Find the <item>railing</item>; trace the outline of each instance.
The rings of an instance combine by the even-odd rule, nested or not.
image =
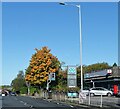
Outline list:
[[[79,96],[75,98],[76,97],[68,97],[66,93],[60,92],[54,92],[50,93],[52,92],[49,93],[45,91],[43,92],[41,92],[39,97],[45,99],[49,99],[53,101],[65,102],[69,102],[77,104],[81,104],[94,106],[103,107],[103,96],[101,95],[102,96],[92,97],[91,98],[90,94],[88,94],[90,95],[83,98],[82,97],[80,98]]]

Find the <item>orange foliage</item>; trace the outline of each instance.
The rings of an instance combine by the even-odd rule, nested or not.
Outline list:
[[[48,74],[52,72],[57,72],[59,68],[60,64],[60,63],[56,57],[51,54],[49,49],[46,47],[44,47],[40,50],[36,49],[35,48],[36,52],[32,57],[30,61],[30,65],[29,65],[31,69],[30,70],[28,74],[27,72],[25,79],[33,84],[41,84],[47,81],[48,77]]]

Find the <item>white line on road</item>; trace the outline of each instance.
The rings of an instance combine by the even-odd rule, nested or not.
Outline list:
[[[70,107],[74,108],[73,107],[75,106],[70,105]]]
[[[19,102],[23,103],[25,102],[21,101]]]
[[[27,105],[27,103],[24,103],[24,105]]]

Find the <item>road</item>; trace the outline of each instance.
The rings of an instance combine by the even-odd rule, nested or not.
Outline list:
[[[2,103],[2,107],[4,107],[1,109],[16,109],[18,106],[18,108],[22,107],[22,109],[92,109],[90,108],[95,109],[100,109],[95,107],[95,108],[85,105],[87,106],[83,105],[85,106],[80,105],[78,107],[78,105],[76,106],[72,104],[73,105],[69,104],[67,104],[63,103],[65,104],[58,102],[54,102],[47,100],[45,100],[38,98],[39,99],[35,98],[28,97],[18,96],[7,96],[3,97],[0,97],[0,103]],[[109,97],[104,97],[103,100],[103,105],[109,105],[109,106],[108,109],[109,109],[109,107],[112,107],[112,109],[113,109],[114,106],[115,109],[119,108],[120,105],[115,105],[118,104],[119,104],[119,99],[111,97],[107,98]],[[93,104],[93,102],[96,103],[98,102],[98,106],[100,104],[99,97],[93,97],[91,100],[91,104]],[[88,105],[88,100],[87,103]]]
[[[76,109],[76,108],[70,105],[60,103],[52,102],[45,100],[32,98],[30,97],[16,96],[4,96],[6,97],[2,97],[2,106],[3,108],[1,109],[12,109],[10,108],[14,109],[22,107],[22,109],[39,109],[37,108],[41,109],[43,108],[44,109]],[[80,108],[78,109],[86,109],[82,107]]]
[[[50,108],[55,107],[56,107],[56,109],[60,107],[66,107],[70,108],[70,106],[68,105],[58,104],[53,102],[49,102],[45,100],[31,98],[29,97],[15,96],[4,96],[6,97],[2,97],[2,107],[14,107],[12,108],[16,107],[14,108],[18,107],[22,107],[26,109],[26,107],[36,109],[34,108],[41,107],[46,107],[46,109],[52,107]]]

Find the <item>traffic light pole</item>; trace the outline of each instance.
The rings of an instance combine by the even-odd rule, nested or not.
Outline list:
[[[49,85],[51,82],[51,80],[47,80],[47,87],[46,88],[48,92],[49,89]]]

